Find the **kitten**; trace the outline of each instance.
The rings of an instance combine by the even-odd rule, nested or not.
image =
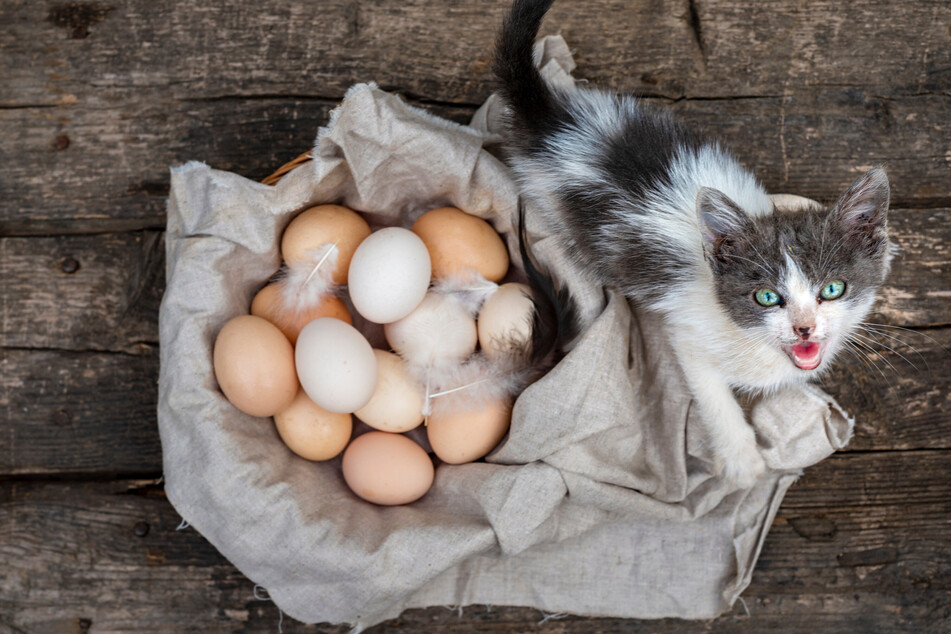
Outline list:
[[[634,98],[583,88],[560,91],[547,87],[532,61],[533,41],[552,0],[516,0],[498,37],[495,65],[509,117],[511,163],[523,194],[544,215],[551,231],[563,240],[563,250],[601,284],[618,288],[634,303],[663,315],[668,335],[708,435],[716,471],[736,486],[749,487],[766,468],[734,392],[760,393],[816,378],[827,370],[851,332],[868,313],[889,267],[891,250],[886,224],[890,188],[883,169],[870,169],[830,207],[777,208],[753,175],[717,142],[706,140],[664,112],[656,111]]]

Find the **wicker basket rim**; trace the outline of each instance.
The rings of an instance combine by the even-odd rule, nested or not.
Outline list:
[[[282,177],[297,167],[306,163],[312,160],[312,157],[310,151],[304,153],[287,163],[283,165],[270,175],[262,180],[261,182],[267,185],[274,185],[281,180]]]

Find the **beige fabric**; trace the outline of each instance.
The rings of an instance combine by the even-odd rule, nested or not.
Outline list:
[[[253,294],[279,268],[278,237],[295,213],[315,203],[338,202],[372,214],[374,224],[406,224],[428,208],[449,204],[491,220],[516,251],[512,228],[517,192],[506,167],[482,146],[496,141],[498,104],[493,97],[468,128],[439,120],[370,85],[355,85],[318,139],[314,161],[293,171],[273,188],[195,162],[173,169],[167,232],[167,289],[160,313],[161,365],[158,412],[168,497],[183,517],[253,581],[264,586],[284,612],[304,622],[348,622],[363,628],[410,607],[483,603],[534,606],[546,611],[608,616],[708,618],[727,610],[749,581],[759,550],[783,495],[800,471],[847,443],[853,423],[830,398],[815,388],[794,389],[750,404],[752,420],[762,438],[770,471],[751,491],[733,491],[711,474],[689,394],[655,317],[633,309],[617,293],[591,285],[580,272],[569,270],[542,228],[530,223],[537,253],[574,292],[590,325],[564,361],[517,400],[510,435],[486,463],[439,467],[434,488],[421,500],[405,507],[381,508],[355,498],[342,482],[338,460],[313,464],[289,453],[269,421],[235,411],[218,390],[211,363],[214,338],[226,319],[247,312]],[[571,59],[559,37],[541,42],[539,59],[550,81],[570,81]]]

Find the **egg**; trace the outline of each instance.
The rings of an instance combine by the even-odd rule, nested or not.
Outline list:
[[[422,497],[433,484],[435,470],[431,459],[421,447],[405,436],[379,431],[373,431],[362,435],[353,440],[344,452],[342,463],[343,476],[350,489],[357,495],[367,501],[381,505],[396,505],[410,503]]]
[[[460,464],[474,461],[490,453],[504,437],[509,428],[511,417],[511,405],[506,399],[487,402],[479,409],[447,412],[430,416],[427,422],[427,433],[430,444],[435,454],[443,461],[450,464]]]
[[[294,218],[284,231],[281,243],[282,258],[290,265],[301,263],[309,258],[309,251],[330,243],[335,243],[338,250],[336,265],[332,277],[334,284],[346,284],[350,262],[357,247],[371,232],[368,223],[354,211],[340,205],[326,204],[307,209]]]
[[[477,324],[479,343],[485,354],[491,358],[497,357],[500,351],[512,344],[519,344],[529,341],[532,335],[534,307],[531,297],[531,291],[527,285],[518,283],[508,283],[500,286],[483,304],[479,313]]]
[[[503,240],[487,221],[452,207],[444,207],[431,210],[419,217],[412,227],[412,231],[420,237],[428,249],[432,263],[432,276],[437,279],[464,273],[473,268],[489,281],[498,282],[504,278],[509,268],[509,256]]]
[[[373,349],[361,333],[352,326],[338,319],[323,317],[310,322],[301,331],[298,337],[295,352],[296,367],[301,386],[310,398],[323,409],[338,413],[351,413],[363,407],[370,401],[377,385],[377,364]]]
[[[374,232],[359,245],[350,263],[348,286],[351,300],[356,310],[369,321],[382,324],[396,321],[408,315],[423,300],[431,279],[431,263],[426,246],[417,235],[403,228],[391,227]]]
[[[407,371],[399,356],[391,352],[375,349],[374,353],[377,362],[378,378],[376,389],[368,404],[356,411],[355,415],[361,420],[377,430],[396,433],[408,431],[418,426],[423,420],[422,410],[423,404],[423,395],[420,387]]]
[[[449,295],[430,291],[416,309],[402,319],[384,326],[384,334],[391,347],[405,359],[412,363],[424,365],[434,362],[451,360],[462,361],[474,351],[477,343],[477,331],[475,321],[461,304]]]
[[[306,310],[298,312],[284,308],[280,286],[276,284],[269,284],[260,290],[253,299],[250,314],[262,317],[278,327],[282,331],[292,344],[296,343],[300,330],[309,322],[321,317],[332,317],[352,325],[352,317],[341,299],[335,296],[329,295],[324,296],[318,304]]]
[[[299,385],[295,371],[294,350],[285,335],[275,326],[259,316],[244,315],[232,319],[226,323],[217,336],[214,347],[213,358],[214,371],[220,388],[228,400],[241,411],[254,416],[266,417],[271,416],[287,408],[295,398]]]
[[[330,412],[322,408],[312,401],[303,390],[299,390],[296,397],[289,407],[274,415],[275,425],[282,440],[294,453],[308,460],[319,461],[331,459],[343,451],[350,439],[352,431],[352,415]]]

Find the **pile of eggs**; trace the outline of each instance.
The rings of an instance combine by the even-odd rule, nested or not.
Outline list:
[[[436,367],[450,375],[478,355],[485,361],[504,354],[505,345],[530,339],[533,306],[527,286],[516,283],[498,284],[508,275],[509,257],[502,239],[486,221],[448,206],[423,213],[410,229],[389,226],[373,232],[364,217],[340,205],[320,205],[303,211],[286,227],[280,246],[285,265],[277,279],[256,293],[249,314],[233,318],[219,331],[214,348],[214,370],[222,393],[237,409],[256,417],[272,417],[282,441],[297,455],[312,461],[330,460],[343,452],[342,469],[346,484],[362,499],[381,505],[405,504],[424,496],[435,478],[434,459],[451,465],[474,461],[490,453],[508,432],[512,396],[470,399],[450,407],[432,407],[436,394],[428,379]],[[354,416],[373,430],[355,435]],[[387,346],[373,347],[367,337],[379,339],[380,324]],[[468,383],[442,392],[455,392],[484,381],[470,378]],[[351,308],[360,316],[362,332],[354,324]]]

